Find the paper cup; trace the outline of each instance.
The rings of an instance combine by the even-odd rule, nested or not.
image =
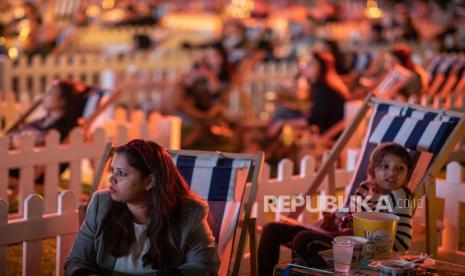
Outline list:
[[[372,258],[389,258],[392,252],[398,222],[400,218],[397,216],[392,214],[379,212],[361,212],[353,214],[353,225],[354,235],[368,239],[365,248],[365,256]]]
[[[364,250],[364,246],[367,242],[367,239],[362,237],[354,236],[338,236],[333,239],[337,242],[343,242],[352,241],[354,244],[354,248],[352,257],[352,261],[359,262],[363,259],[364,253],[363,255]]]

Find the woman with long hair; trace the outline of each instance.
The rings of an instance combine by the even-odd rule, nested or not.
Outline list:
[[[48,87],[42,99],[42,106],[45,113],[43,117],[28,123],[22,125],[8,134],[10,141],[10,148],[19,148],[18,142],[22,136],[29,135],[33,133],[36,134],[35,146],[43,146],[45,143],[45,138],[48,132],[53,129],[58,130],[61,142],[66,138],[73,128],[78,126],[78,120],[82,115],[87,95],[91,88],[75,81],[55,79]]]
[[[214,238],[207,222],[208,206],[199,197],[189,190],[188,185],[178,171],[169,154],[164,148],[154,142],[136,139],[116,149],[110,168],[112,174],[110,178],[110,188],[94,194],[88,209],[86,217],[65,265],[66,274],[71,275],[101,274],[108,272],[114,272],[130,274],[169,275],[216,275],[219,263]]]
[[[324,51],[314,51],[310,60],[308,63],[304,73],[310,84],[310,98],[311,106],[309,112],[304,116],[296,119],[288,120],[275,118],[272,125],[268,128],[267,135],[269,139],[274,139],[281,130],[286,122],[295,127],[304,127],[309,126],[316,127],[320,133],[323,133],[342,120],[344,116],[344,104],[351,96],[349,90],[337,72],[335,66],[335,61],[333,56],[330,52]]]
[[[395,65],[399,65],[410,72],[413,75],[400,87],[398,87],[398,92],[392,97],[402,97],[407,99],[411,96],[419,97],[427,91],[428,87],[428,76],[426,71],[420,66],[414,63],[412,55],[412,51],[410,47],[406,44],[400,43],[395,44],[390,52],[391,62],[388,63],[389,68],[393,68]]]

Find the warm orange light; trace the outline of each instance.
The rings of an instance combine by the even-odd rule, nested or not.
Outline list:
[[[9,49],[8,52],[8,56],[12,59],[16,59],[18,56],[18,49],[14,47],[13,47]]]
[[[102,3],[102,8],[105,9],[110,9],[114,8],[116,3],[115,4],[115,0],[104,0]]]
[[[374,0],[367,0],[367,6],[364,13],[367,18],[373,19],[377,19],[383,17],[383,13],[381,9],[378,6],[377,2]]]
[[[87,17],[91,17],[94,18],[99,16],[101,12],[99,7],[96,5],[90,5],[86,10],[86,15]]]

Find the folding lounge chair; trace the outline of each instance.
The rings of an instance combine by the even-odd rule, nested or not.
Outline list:
[[[398,93],[399,88],[401,87],[413,76],[411,72],[399,65],[395,65],[394,67],[390,69],[382,80],[374,89],[374,94],[378,97],[385,99],[391,99],[396,97]]]
[[[208,202],[210,212],[208,221],[217,242],[217,250],[221,261],[219,275],[238,275],[244,252],[247,232],[250,232],[251,275],[256,275],[255,236],[255,227],[254,220],[251,220],[251,214],[258,187],[258,181],[264,160],[264,156],[262,152],[255,154],[242,154],[202,151],[180,150],[169,150],[171,155],[178,169],[190,186],[192,190]],[[105,166],[112,152],[108,146],[99,168],[94,186],[97,190]],[[250,187],[246,187],[247,179],[250,179]]]
[[[446,91],[443,89],[448,87],[453,85],[454,79],[457,81],[457,77],[464,62],[456,56],[443,56],[431,64],[429,72],[430,72],[429,78],[430,88],[428,92],[428,96],[433,96],[439,94],[446,97]]]
[[[450,72],[438,91],[438,95],[445,97],[450,96],[455,94],[459,94],[461,89],[459,85],[460,84],[462,83],[462,87],[463,87],[463,83],[465,80],[465,59],[462,57],[452,68],[451,66]]]
[[[365,100],[358,113],[354,118],[350,125],[339,138],[326,160],[322,165],[313,180],[309,188],[303,195],[314,194],[323,180],[333,167],[334,163],[371,107],[372,114],[362,153],[356,170],[352,178],[350,194],[354,194],[359,184],[365,179],[370,155],[373,150],[379,143],[391,141],[401,144],[413,152],[430,152],[432,156],[430,162],[426,166],[424,175],[420,177],[422,185],[417,185],[414,190],[416,200],[425,194],[426,202],[427,232],[427,251],[437,257],[436,222],[436,212],[434,207],[436,198],[435,185],[435,178],[446,163],[454,147],[465,134],[465,114],[457,112],[451,112],[443,110],[436,110],[410,104],[391,101],[383,101],[370,95]],[[289,216],[295,219],[304,209],[299,208]]]
[[[87,130],[95,120],[105,109],[116,101],[121,95],[123,91],[119,89],[115,91],[104,90],[97,87],[91,87],[82,85],[84,86],[76,92],[80,97],[78,96],[79,102],[74,103],[82,110],[82,114],[78,124],[86,130]],[[33,113],[41,106],[44,97],[41,97],[32,104],[5,133],[8,134],[25,124]]]

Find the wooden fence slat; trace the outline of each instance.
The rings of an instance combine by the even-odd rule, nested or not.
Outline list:
[[[23,254],[22,271],[22,275],[26,276],[29,275],[42,275],[42,269],[41,265],[42,257],[42,240],[27,240],[23,242]],[[42,219],[43,209],[43,201],[39,196],[35,195],[29,195],[25,201],[24,218],[29,221],[37,221]],[[39,231],[43,229],[29,228],[28,231]]]
[[[64,264],[68,255],[71,250],[76,234],[77,233],[65,233],[57,235],[56,248],[56,270],[55,268],[56,275],[64,275]],[[69,217],[70,220],[62,222],[64,223],[74,225],[76,230],[78,227],[78,217],[76,209],[77,204],[75,195],[70,191],[66,191],[59,194],[58,205],[58,215],[69,214],[74,214],[74,216]]]
[[[44,196],[47,200],[45,202],[45,213],[49,213],[54,212],[57,208],[57,187],[59,187],[59,181],[60,177],[59,170],[59,164],[60,163],[56,162],[46,164],[44,183]],[[51,130],[48,134],[46,138],[46,150],[57,150],[60,142],[59,139],[59,133],[55,130]]]

